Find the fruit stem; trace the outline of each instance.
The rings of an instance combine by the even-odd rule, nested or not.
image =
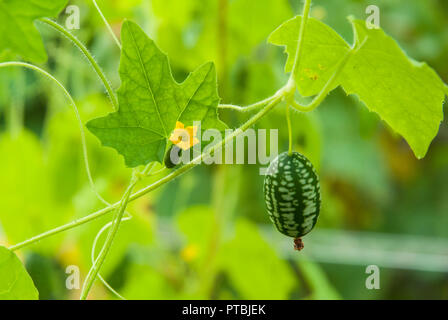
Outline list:
[[[301,238],[299,237],[295,238],[294,239],[294,250],[301,251],[303,248],[304,250],[304,244]]]
[[[291,156],[292,154],[293,143],[292,142],[293,138],[292,137],[292,129],[290,115],[290,104],[288,103],[286,107],[286,116],[288,131],[289,142],[288,155]]]

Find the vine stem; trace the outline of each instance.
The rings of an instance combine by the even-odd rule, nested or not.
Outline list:
[[[276,92],[272,97],[264,100],[269,102],[264,108],[253,116],[231,134],[195,158],[192,161],[133,194],[130,194],[134,186],[128,188],[129,195],[125,194],[127,199],[126,203],[141,197],[188,171],[197,165],[205,158],[224,146],[238,136],[264,116],[283,100],[287,100],[292,106],[300,111],[310,111],[309,106],[304,107],[297,104],[293,99],[296,88],[296,83],[292,74],[286,85]],[[102,216],[116,209],[121,207],[122,201],[110,205],[83,218],[76,220],[43,233],[8,248],[14,251],[66,230],[79,226]],[[335,80],[345,65],[354,50],[352,49],[347,54],[339,65],[336,71],[310,105],[312,110],[321,103],[332,88]],[[302,23],[294,66],[294,70],[298,67],[303,46],[303,36],[306,24]],[[306,0],[304,10],[305,23],[308,18],[311,0]],[[367,38],[364,42],[358,49],[366,42]],[[149,168],[149,164],[144,170]]]
[[[285,92],[288,96],[292,96],[295,92],[297,86],[295,80],[298,74],[302,56],[303,52],[303,47],[306,29],[310,11],[311,5],[311,0],[305,0],[302,16],[302,21],[300,27],[299,34],[295,56],[294,63],[289,80],[285,88],[286,88]],[[245,107],[242,107],[230,104],[223,104],[218,106],[219,108],[224,109],[231,109],[242,112],[251,111],[260,107],[271,101],[272,97],[261,101]],[[309,111],[304,109],[306,108],[301,108],[298,106],[301,111]]]
[[[113,243],[113,241],[119,229],[119,227],[124,218],[131,193],[135,186],[145,175],[149,175],[156,163],[150,163],[140,172],[136,169],[133,170],[133,174],[130,183],[122,197],[119,204],[119,207],[111,223],[110,230],[98,256],[94,261],[92,266],[88,273],[88,274],[84,283],[80,298],[82,300],[86,299],[91,288],[97,277],[115,294],[120,298],[125,299],[121,295],[112,288],[101,276],[99,272],[104,263]],[[99,236],[105,230],[103,227],[95,239],[92,248],[92,257],[93,259],[97,240]],[[106,229],[110,226],[106,225]]]
[[[104,262],[111,247],[118,230],[128,203],[130,200],[132,191],[139,180],[142,174],[146,174],[150,167],[149,164],[142,173],[136,174],[135,170],[130,183],[119,204],[118,209],[114,217],[113,222],[103,247],[88,274],[84,283],[80,299],[85,300]],[[235,137],[242,133],[261,118],[281,101],[283,100],[284,96],[283,90],[280,90],[275,96],[272,102],[238,129],[208,151],[203,153],[177,171],[188,170],[199,164],[201,160],[213,153],[224,146]]]
[[[91,252],[91,260],[92,264],[94,264],[96,259],[95,254],[95,252],[98,241],[101,236],[106,230],[112,226],[113,222],[112,220],[105,225],[104,225],[97,234],[93,242]],[[112,293],[122,300],[127,300],[120,294],[102,277],[100,273],[98,273],[97,277],[98,277],[105,287],[109,289]],[[122,222],[130,220],[133,217],[129,216],[127,217],[123,217],[121,221]]]
[[[117,37],[116,36],[107,20],[103,14],[101,10],[95,0],[92,0],[93,3],[96,9],[101,17],[107,28],[112,37],[119,48],[121,51],[121,44]]]
[[[151,184],[141,189],[133,194],[129,197],[129,202],[137,199],[141,197],[183,174],[199,164],[206,155],[211,154],[244,132],[248,128],[254,124],[264,116],[284,99],[289,89],[286,85],[274,95],[272,101],[264,108],[251,118],[244,124],[230,135],[226,136],[226,138],[211,148],[205,153],[203,153],[194,159],[189,163],[172,172]],[[84,224],[103,216],[118,208],[121,202],[117,202],[82,218],[78,219],[35,236],[8,248],[12,251],[15,251],[49,237]]]
[[[218,108],[223,109],[230,109],[235,110],[241,112],[247,112],[255,110],[264,106],[270,102],[272,101],[273,97],[270,97],[263,100],[247,106],[241,106],[230,104],[220,104],[218,107]]]
[[[99,254],[88,273],[81,293],[80,300],[85,300],[87,297],[93,284],[96,279],[99,272],[112,246],[113,241],[117,233],[131,195],[133,189],[139,180],[136,174],[134,173],[130,183],[122,197],[120,201],[118,210],[117,210],[113,220],[112,225],[108,234],[105,242]]]
[[[290,157],[292,154],[292,139],[293,141],[292,134],[292,129],[290,115],[290,104],[288,103],[286,107],[286,117],[288,130],[289,144],[288,153]]]
[[[225,139],[219,142],[207,151],[198,156],[188,163],[151,184],[129,196],[129,201],[132,201],[141,197],[188,171],[200,163],[206,156],[211,154],[244,132],[248,128],[254,124],[265,115],[279,103],[282,101],[285,95],[285,89],[281,88],[273,97],[273,100],[264,108],[252,117],[245,123],[231,134],[227,135]],[[117,202],[89,215],[53,229],[19,243],[9,248],[12,252],[54,235],[81,225],[98,218],[116,209],[120,206],[120,202]]]
[[[101,68],[92,55],[82,42],[78,39],[71,33],[62,26],[56,22],[47,18],[43,18],[39,20],[50,26],[68,38],[83,54],[87,59],[97,74],[104,86],[107,92],[114,109],[116,112],[118,109],[118,101],[114,91],[112,88],[110,83],[108,79],[105,75]]]
[[[295,55],[294,63],[291,74],[291,79],[296,79],[298,75],[300,63],[301,63],[302,51],[305,35],[306,28],[309,17],[310,10],[311,4],[311,0],[305,0],[305,2],[302,17],[302,21],[300,27],[298,40],[297,47]]]
[[[22,67],[36,71],[46,77],[52,81],[62,90],[64,94],[67,98],[72,106],[77,120],[80,131],[82,150],[84,162],[88,180],[92,190],[98,199],[106,205],[110,205],[99,193],[96,188],[91,172],[88,157],[87,147],[84,128],[77,106],[73,98],[63,84],[53,76],[44,70],[38,67],[31,64],[20,62],[14,62],[8,62],[0,63],[0,68],[5,67]]]

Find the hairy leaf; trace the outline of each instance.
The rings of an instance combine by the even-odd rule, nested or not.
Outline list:
[[[184,82],[179,85],[173,78],[167,57],[144,32],[137,24],[127,21],[122,26],[122,52],[119,71],[122,83],[118,92],[119,110],[104,117],[89,121],[86,127],[102,141],[103,145],[113,147],[124,156],[126,164],[131,167],[147,164],[152,161],[162,162],[168,140],[178,120],[186,126],[192,126],[194,121],[201,121],[201,129],[214,128],[221,130],[226,126],[218,119],[217,110],[219,99],[217,91],[216,73],[214,63],[206,63],[190,74]]]
[[[38,292],[31,278],[22,264],[16,255],[5,247],[0,246],[0,300],[34,300],[38,299]]]
[[[435,72],[424,63],[419,63],[407,57],[397,43],[380,29],[368,29],[363,21],[356,19],[353,23],[356,44],[366,43],[350,59],[347,65],[339,77],[335,87],[341,85],[347,93],[357,95],[370,111],[376,112],[393,129],[405,138],[418,158],[424,157],[432,140],[436,136],[443,117],[443,104],[446,90],[444,84]],[[315,95],[321,90],[333,72],[337,63],[349,49],[349,45],[331,28],[311,17],[305,35],[304,50],[297,78],[298,89],[303,96]],[[288,58],[285,68],[286,72],[292,71],[301,21],[301,17],[297,17],[286,22],[270,35],[269,41],[274,44],[286,46]]]
[[[10,49],[13,52],[21,56],[25,59],[38,63],[43,63],[48,59],[39,33],[34,24],[34,20],[44,17],[55,17],[65,6],[68,0],[0,0],[0,32],[0,52],[6,49]]]

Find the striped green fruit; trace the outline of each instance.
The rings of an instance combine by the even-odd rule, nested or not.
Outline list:
[[[266,204],[270,219],[276,227],[278,231],[287,236],[295,238],[295,246],[297,250],[303,249],[303,244],[300,238],[310,232],[316,224],[319,215],[321,202],[320,187],[318,176],[313,166],[309,160],[301,154],[294,152],[290,155],[286,151],[276,157],[271,163],[267,171],[264,182],[264,191]]]

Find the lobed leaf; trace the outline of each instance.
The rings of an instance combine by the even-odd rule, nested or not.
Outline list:
[[[445,85],[433,69],[426,64],[417,62],[409,58],[394,40],[379,29],[368,29],[365,22],[361,20],[352,20],[356,45],[364,44],[350,59],[334,87],[341,86],[349,94],[357,95],[370,111],[374,111],[393,129],[406,139],[418,159],[425,156],[431,142],[437,134],[440,124],[443,119],[443,104],[446,92]],[[315,19],[310,18],[305,35],[302,59],[296,81],[300,92],[304,97],[318,94],[333,73],[337,63],[345,54],[350,47],[333,29]],[[300,26],[302,17],[295,17],[282,25],[270,35],[269,41],[274,44],[286,46],[288,57],[285,68],[286,72],[290,72],[293,66]]]
[[[145,33],[138,25],[132,22],[126,21],[122,28],[122,49],[119,73],[122,83],[118,92],[119,110],[104,117],[92,120],[87,123],[88,129],[100,139],[103,145],[115,148],[118,152],[124,156],[127,166],[134,167],[154,161],[162,162],[168,140],[178,120],[186,126],[192,126],[194,121],[201,121],[202,129],[215,128],[222,131],[226,126],[218,118],[217,109],[219,98],[217,91],[216,71],[213,63],[206,63],[190,74],[184,82],[179,85],[173,78],[167,57]]]

